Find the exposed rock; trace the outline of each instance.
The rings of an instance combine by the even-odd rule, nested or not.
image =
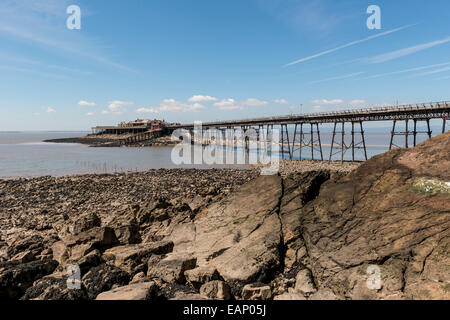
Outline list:
[[[307,269],[303,269],[297,274],[296,278],[295,291],[301,294],[305,295],[309,295],[317,291],[311,277],[311,272]]]
[[[106,291],[111,290],[114,285],[118,285],[121,286],[126,285],[130,282],[131,278],[129,274],[119,268],[109,265],[103,264],[89,270],[89,272],[82,277],[82,282],[86,289],[88,293],[90,299],[94,299],[102,292]]]
[[[29,251],[32,255],[37,256],[43,251],[44,247],[44,239],[40,236],[35,234],[24,238],[17,237],[13,242],[7,249],[7,255],[11,258],[25,251]]]
[[[22,296],[27,289],[32,286],[34,281],[41,278],[46,275],[51,274],[59,264],[55,261],[51,260],[40,260],[21,264],[17,262],[10,262],[0,263],[0,298],[16,299]]]
[[[96,300],[150,300],[155,293],[157,289],[157,285],[153,282],[146,282],[142,283],[133,284],[121,287],[108,291],[102,293],[97,296]]]
[[[436,194],[431,190],[417,188],[417,181],[425,177],[434,181],[448,182],[450,178],[450,171],[443,168],[450,168],[450,132],[429,140],[412,149],[397,149],[387,153],[373,157],[347,176],[337,180],[327,182],[323,185],[317,198],[308,204],[303,211],[301,225],[315,281],[321,288],[331,288],[339,298],[358,299],[450,299],[448,287],[450,283],[450,259],[449,255],[450,237],[450,195],[443,192]],[[379,269],[380,285],[372,287],[367,285],[367,280],[376,274],[368,272],[369,265]]]
[[[186,224],[175,230],[170,237],[175,243],[174,252],[188,252],[197,257],[199,266],[209,265],[215,267],[226,281],[240,281],[246,283],[254,281],[267,279],[274,270],[280,267],[281,263],[280,246],[282,242],[280,219],[278,215],[278,206],[282,192],[281,178],[274,176],[264,176],[256,179],[242,187],[225,200],[212,204],[204,213],[199,215],[193,223]],[[187,233],[186,228],[191,229],[191,232]]]
[[[170,300],[192,301],[203,300],[212,300],[200,294],[190,293],[178,292],[174,297],[169,299]]]
[[[216,268],[208,266],[202,266],[204,267],[200,267],[190,270],[184,272],[185,276],[188,283],[189,284],[195,288],[199,290],[202,285],[202,284],[215,280],[219,280],[220,276]]]
[[[200,290],[200,294],[206,297],[217,300],[228,300],[232,299],[232,296],[230,287],[225,282],[217,280],[213,281],[211,281],[206,283],[201,286]]]
[[[296,293],[286,293],[279,295],[275,296],[273,300],[287,301],[288,300],[297,300],[295,301],[302,300],[306,300],[306,299],[302,294]]]
[[[141,240],[139,233],[139,226],[136,224],[129,224],[131,225],[127,225],[114,228],[114,230],[116,237],[120,243],[121,244],[132,244],[139,243]]]
[[[35,259],[35,255],[29,250],[16,254],[13,258],[12,256],[11,262],[25,263],[33,261]]]
[[[92,251],[78,261],[77,264],[80,268],[82,274],[86,273],[88,270],[101,264],[104,262],[102,258],[101,254],[99,250],[95,249],[96,250]]]
[[[80,289],[69,288],[67,284],[67,276],[63,276],[60,274],[53,274],[36,281],[32,287],[28,288],[21,300],[85,300],[89,299],[88,295],[84,286],[81,283]]]
[[[103,257],[107,260],[113,263],[118,267],[120,267],[130,272],[135,269],[136,266],[146,261],[150,256],[155,255],[161,255],[169,253],[173,250],[173,242],[169,241],[160,241],[158,242],[146,243],[131,245],[119,246],[109,249],[105,251]]]
[[[268,300],[272,298],[272,294],[270,286],[265,285],[253,284],[249,284],[245,286],[244,287],[242,291],[242,298],[245,300]]]
[[[309,300],[339,300],[337,296],[335,295],[331,289],[327,288],[322,288],[324,289],[320,289],[316,292],[312,294],[309,298]]]
[[[87,213],[76,218],[76,219],[73,224],[72,231],[73,234],[78,234],[84,231],[86,231],[96,227],[100,227],[101,225],[101,220],[96,213]]]
[[[68,248],[63,241],[58,241],[53,244],[51,248],[52,249],[53,259],[57,261],[61,264],[68,260],[69,256],[69,250]]]
[[[135,274],[133,278],[130,282],[130,284],[140,283],[145,282],[147,282],[148,279],[145,273],[146,272],[137,272],[139,273]]]
[[[70,235],[63,239],[64,244],[67,246],[69,254],[69,261],[74,262],[79,260],[93,250],[97,249],[102,251],[109,248],[114,245],[118,242],[113,229],[106,227],[97,227],[86,231],[85,231],[75,235]]]
[[[154,266],[149,269],[147,275],[151,278],[158,278],[168,283],[176,282],[183,285],[186,281],[184,274],[185,271],[190,270],[195,268],[197,259],[190,256],[186,256],[174,255],[176,256],[171,256],[162,260]]]

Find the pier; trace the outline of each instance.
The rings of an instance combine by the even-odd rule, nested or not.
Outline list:
[[[241,128],[245,131],[251,128],[256,130],[259,142],[261,132],[270,133],[275,127],[279,127],[281,134],[281,153],[292,159],[297,151],[301,159],[303,150],[308,147],[314,160],[331,160],[333,155],[339,154],[343,162],[345,151],[352,150],[352,160],[355,161],[355,151],[361,150],[367,161],[367,155],[364,126],[364,122],[389,121],[393,122],[390,138],[389,149],[406,147],[410,148],[409,137],[413,136],[413,147],[417,142],[418,134],[424,134],[431,138],[432,134],[429,120],[436,119],[442,119],[442,133],[446,133],[446,127],[450,112],[450,101],[434,102],[363,109],[356,109],[323,113],[305,114],[271,117],[202,123],[202,131],[214,128],[220,130]],[[331,148],[329,157],[325,158],[322,148],[320,129],[321,124],[333,124]],[[196,124],[177,124],[167,126],[170,132],[179,129],[193,130]],[[345,140],[345,124],[351,124],[351,141],[348,145]],[[404,136],[404,145],[394,144],[394,136]],[[422,122],[427,124],[427,131],[417,131],[417,124]],[[397,128],[400,122],[405,122],[405,130],[400,132]],[[294,132],[290,136],[288,126],[294,126]]]

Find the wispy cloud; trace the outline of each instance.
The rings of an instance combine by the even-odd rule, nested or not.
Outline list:
[[[51,107],[47,107],[47,108],[46,112],[49,113],[54,113],[57,111]]]
[[[370,36],[360,40],[353,41],[351,42],[335,48],[318,53],[307,57],[302,58],[287,64],[283,66],[286,67],[300,63],[304,62],[320,57],[340,50],[346,48],[362,43],[366,42],[370,40],[385,36],[402,30],[410,27],[414,25],[407,25],[402,27],[401,27],[384,32],[380,33],[376,35]]]
[[[373,64],[378,63],[386,62],[392,60],[415,53],[434,47],[440,45],[450,42],[450,37],[448,37],[443,39],[426,43],[421,44],[402,49],[379,55],[366,59],[366,61]]]
[[[426,75],[440,73],[445,72],[450,70],[450,66],[442,68],[435,70],[429,71],[427,72],[421,73],[418,75]]]
[[[68,33],[68,30],[61,26],[61,18],[67,17],[65,9],[72,1],[64,0],[50,0],[43,2],[19,0],[2,0],[0,3],[0,15],[2,18],[0,22],[0,33],[9,37],[9,38],[22,40],[47,48],[57,49],[55,52],[60,51],[69,52],[78,56],[87,58],[93,62],[97,62],[114,68],[130,72],[136,72],[135,70],[114,61],[106,57],[102,50],[102,46],[98,44],[98,40],[91,39],[81,34],[75,33]],[[58,65],[52,67],[61,69]],[[67,71],[71,68],[62,68]]]
[[[442,66],[449,65],[450,65],[450,62],[445,62],[447,63],[443,63],[430,65],[418,67],[406,69],[398,71],[391,72],[379,74],[374,75],[362,78],[363,79],[370,79],[382,77],[392,75],[407,73],[417,71],[429,69]]]
[[[0,66],[0,69],[3,70],[7,70],[16,72],[20,73],[24,73],[33,74],[46,77],[60,79],[65,79],[68,77],[60,75],[46,72],[43,72],[27,68],[16,67],[10,66]]]
[[[365,73],[363,72],[359,72],[355,73],[338,76],[333,77],[321,80],[313,81],[309,83],[312,84],[313,84],[325,82],[336,80],[351,78]]]

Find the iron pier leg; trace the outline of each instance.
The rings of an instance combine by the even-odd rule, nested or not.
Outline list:
[[[445,132],[446,126],[446,119],[444,116],[443,120],[442,133],[443,135],[446,131]]]
[[[351,131],[352,137],[352,160],[354,163],[355,159],[355,149],[354,134],[354,123],[352,120],[352,133]]]
[[[393,123],[393,128],[391,132],[391,136],[389,150],[392,150],[393,144],[393,139],[395,134],[396,120],[394,120]]]
[[[415,148],[417,141],[416,139],[417,135],[417,119],[414,119],[414,129],[413,134],[414,141],[413,143]]]
[[[427,123],[428,133],[429,138],[431,139],[432,135],[432,132],[430,126],[430,119],[427,119]]]
[[[409,136],[408,125],[409,121],[407,119],[405,122],[405,148],[409,148],[408,141]]]
[[[363,145],[365,158],[366,162],[368,160],[366,146],[365,140],[365,136],[363,128],[363,124],[361,120],[360,123],[361,133]]]
[[[341,143],[342,143],[341,146],[342,147],[341,152],[341,163],[343,163],[344,154],[344,150],[345,136],[344,138],[345,130],[345,122],[342,122],[342,131],[341,138],[342,136]]]
[[[302,159],[302,155],[303,141],[304,143],[303,138],[303,123],[301,123],[300,126],[300,144],[299,157],[301,161]]]
[[[337,122],[334,123],[333,135],[332,133],[331,149],[330,151],[329,162],[331,162],[333,153],[333,149],[334,143],[336,132]]]
[[[292,155],[291,159],[293,157],[295,150],[295,142],[297,134],[297,128],[298,124],[296,122],[294,129],[294,134],[292,146]]]
[[[317,122],[316,124],[317,132],[319,145],[321,158],[321,161],[323,161],[323,155],[321,143],[320,132],[319,128],[319,124]]]
[[[312,159],[314,162],[314,147],[313,132],[313,125],[312,123],[310,124],[311,128],[311,145]]]

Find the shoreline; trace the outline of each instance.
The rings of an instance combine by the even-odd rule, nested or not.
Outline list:
[[[115,172],[82,172],[73,174],[61,175],[51,175],[47,174],[39,175],[22,176],[0,177],[0,182],[5,181],[27,181],[44,178],[58,178],[63,179],[72,178],[93,176],[93,177],[130,175],[135,174],[145,174],[156,170],[177,170],[181,171],[186,170],[225,170],[259,170],[265,166],[258,164],[247,164],[242,167],[236,167],[239,165],[229,165],[231,166],[221,165],[224,167],[189,167],[146,169],[136,171],[134,170],[130,170]],[[313,171],[327,170],[346,173],[350,172],[358,167],[366,161],[358,161],[354,162],[350,161],[345,161],[342,163],[339,161],[334,161],[330,162],[326,161],[298,160],[280,160],[280,167],[279,174],[282,176],[286,176],[291,173],[297,172],[299,173]]]

